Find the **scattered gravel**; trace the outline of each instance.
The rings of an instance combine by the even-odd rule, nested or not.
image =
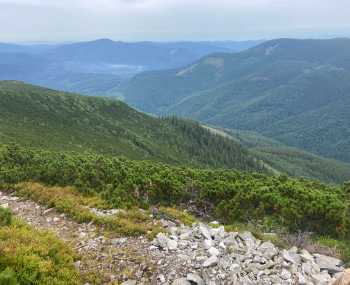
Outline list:
[[[257,239],[249,232],[228,232],[215,221],[209,225],[201,223],[190,226],[178,225],[170,221],[162,220],[165,233],[160,233],[152,242],[144,237],[135,238],[125,237],[113,237],[105,235],[103,231],[91,223],[78,224],[64,215],[51,208],[46,208],[31,201],[25,200],[0,192],[0,206],[9,208],[18,216],[28,223],[36,228],[53,231],[59,237],[71,245],[83,257],[74,264],[78,270],[83,274],[88,271],[95,271],[101,273],[103,277],[103,284],[109,284],[115,281],[125,285],[154,284],[201,285],[238,284],[246,285],[253,284],[292,284],[321,285],[331,284],[341,276],[344,269],[340,260],[335,258],[319,254],[311,254],[307,250],[294,247],[287,250],[278,248],[270,242],[265,242]],[[115,210],[101,211],[93,210],[98,215],[113,215],[121,210]]]

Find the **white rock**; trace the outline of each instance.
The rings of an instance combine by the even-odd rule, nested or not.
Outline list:
[[[138,283],[134,280],[129,280],[124,282],[120,285],[135,285]]]
[[[294,250],[288,250],[290,251],[284,250],[283,249],[282,254],[283,258],[287,261],[294,264],[298,264],[301,262],[301,258],[297,253],[296,254]]]
[[[272,258],[278,254],[278,251],[276,247],[270,242],[265,242],[261,244],[258,249],[260,253],[268,259],[270,259]]]
[[[219,247],[223,249],[224,251],[226,248],[226,246],[224,242],[222,240],[219,244]]]
[[[199,225],[199,229],[202,235],[207,239],[211,240],[212,238],[210,228],[204,224],[200,223]]]
[[[212,256],[218,256],[220,255],[220,251],[216,248],[215,247],[211,247],[210,249],[209,247],[208,253]]]
[[[323,255],[317,254],[313,255],[316,257],[315,261],[318,266],[319,266],[321,270],[326,270],[332,273],[343,271],[343,269],[341,266],[342,262],[339,259]]]
[[[168,239],[167,242],[167,248],[170,250],[176,250],[178,246],[178,245],[177,241],[170,239]]]
[[[173,281],[172,285],[191,285],[191,283],[185,278],[182,278],[174,280],[174,283]]]
[[[207,250],[213,246],[213,243],[211,239],[209,240],[210,239],[206,239],[203,241],[203,245],[204,249],[205,249]]]
[[[225,236],[225,228],[222,226],[220,226],[220,227],[212,229],[211,230],[211,234],[216,240],[220,240],[224,238]]]
[[[166,281],[165,276],[162,274],[160,274],[157,279],[162,283],[165,283]]]
[[[331,278],[329,274],[325,272],[323,272],[321,273],[312,275],[312,279],[314,280],[315,284],[320,285],[328,285],[329,282]]]
[[[287,280],[291,278],[292,276],[292,275],[288,270],[284,269],[282,269],[281,275],[280,275],[282,279]]]
[[[184,232],[180,234],[179,238],[182,240],[187,240],[191,238],[192,233],[189,229],[189,231]]]
[[[160,247],[164,249],[166,249],[168,244],[168,240],[167,236],[163,233],[158,233],[156,237],[157,238],[157,242]]]
[[[307,284],[307,280],[304,275],[299,272],[297,273],[299,285],[303,285]]]
[[[214,255],[210,257],[203,263],[203,267],[210,267],[216,265],[218,263],[218,259],[217,256]]]
[[[187,276],[187,280],[191,282],[192,284],[192,282],[198,285],[205,285],[205,283],[203,279],[198,275],[197,274],[189,273]]]
[[[314,261],[314,257],[307,251],[308,250],[302,249],[300,253],[300,256],[304,262],[311,261],[313,262]]]

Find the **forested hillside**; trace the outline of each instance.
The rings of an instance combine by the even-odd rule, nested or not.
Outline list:
[[[345,161],[350,161],[350,91],[350,39],[308,40],[279,39],[267,42],[237,54],[214,54],[184,68],[166,71],[150,72],[138,75],[124,85],[121,91],[127,102],[145,111],[161,114],[175,114],[196,119],[210,124],[232,129],[250,130],[278,140],[288,145],[297,147],[320,155]]]
[[[348,163],[326,158],[292,147],[286,145],[270,138],[265,137],[254,132],[231,130],[226,130],[236,141],[249,150],[252,155],[262,160],[275,170],[296,177],[303,177],[315,179],[330,183],[341,183],[350,180],[350,164]]]
[[[194,122],[181,120],[175,118],[163,119],[158,119],[136,111],[119,101],[64,93],[12,81],[2,81],[0,85],[0,142],[5,143],[15,142],[28,147],[84,152],[89,151],[113,155],[123,155],[129,158],[155,160],[177,164],[185,163],[204,166],[234,168],[261,171],[262,167],[260,162],[250,156],[239,144],[227,139],[212,134]]]

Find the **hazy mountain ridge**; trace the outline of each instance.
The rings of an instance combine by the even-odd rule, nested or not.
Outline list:
[[[189,117],[226,128],[251,130],[279,140],[287,144],[329,157],[349,161],[349,145],[350,115],[345,110],[349,108],[350,86],[350,39],[310,40],[279,39],[267,42],[237,54],[216,54],[210,55],[187,67],[174,70],[140,74],[123,86],[122,92],[127,102],[140,109],[159,114],[174,114]]]
[[[51,88],[80,93],[87,95],[106,95],[107,90],[113,90],[122,81],[146,70],[174,68],[189,64],[208,54],[215,52],[233,52],[240,51],[260,43],[261,41],[234,42],[230,41],[224,42],[136,42],[132,43],[124,42],[116,42],[108,39],[94,40],[96,41],[46,45],[40,44],[36,45],[0,44],[0,80],[21,80],[26,82]],[[88,74],[89,80],[85,80]]]

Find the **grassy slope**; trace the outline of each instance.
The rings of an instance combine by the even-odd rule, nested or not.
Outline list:
[[[330,159],[327,159],[302,150],[284,145],[284,144],[269,138],[265,137],[253,132],[232,130],[225,130],[232,135],[232,138],[236,140],[248,149],[255,156],[261,159],[278,172],[286,173],[290,176],[311,178],[331,183],[341,183],[350,180],[350,164]]]
[[[122,92],[127,102],[149,112],[162,113],[174,113],[178,115],[189,117],[226,128],[251,130],[279,140],[287,144],[329,157],[350,161],[349,140],[350,121],[349,112],[344,111],[350,108],[350,39],[316,40],[292,40],[284,39],[266,42],[259,46],[237,54],[218,54],[209,56],[186,68],[163,72],[140,74],[122,88]]]
[[[226,139],[211,134],[195,123],[170,119],[159,119],[151,117],[132,109],[122,102],[99,98],[87,97],[64,93],[11,81],[2,81],[0,85],[0,142],[6,143],[14,142],[31,147],[38,147],[56,150],[83,151],[90,151],[112,155],[123,155],[135,159],[149,159],[172,163],[187,163],[205,166],[226,167],[236,167],[242,169],[253,169],[258,170],[258,166],[238,144]]]

